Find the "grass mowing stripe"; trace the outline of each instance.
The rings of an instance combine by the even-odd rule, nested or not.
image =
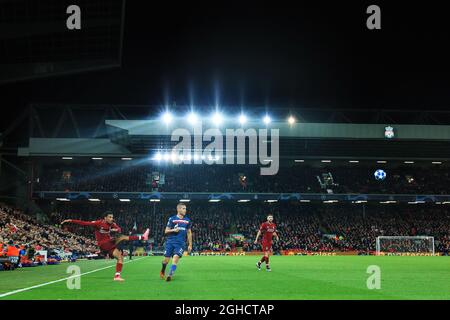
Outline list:
[[[83,273],[79,275],[70,276],[65,278],[60,279],[29,287],[16,290],[2,294],[0,294],[0,298],[1,298],[15,294],[26,291],[41,287],[55,283],[68,280],[71,279],[96,272],[110,268],[115,266],[115,264],[108,266],[90,271]],[[134,261],[138,261],[143,259],[145,258],[138,258],[140,259],[130,260],[123,263],[126,264]]]

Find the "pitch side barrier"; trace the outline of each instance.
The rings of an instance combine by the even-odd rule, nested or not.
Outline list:
[[[336,252],[316,251],[318,252],[310,251],[306,252],[304,251],[294,250],[290,251],[284,250],[272,255],[279,256],[344,256],[367,255],[376,255],[376,251],[342,251]],[[261,251],[241,252],[212,251],[203,251],[201,252],[193,252],[189,254],[185,253],[185,256],[247,256],[260,256],[265,253]],[[385,253],[379,254],[385,256],[443,256],[443,254],[438,252],[433,254],[434,253],[415,253],[412,252],[408,253]]]

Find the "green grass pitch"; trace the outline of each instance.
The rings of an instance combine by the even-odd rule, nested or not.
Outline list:
[[[68,289],[66,280],[52,283],[10,295],[3,295],[10,292],[50,282],[70,276],[66,271],[69,263],[52,266],[26,268],[10,272],[0,272],[0,299],[19,299],[74,300],[87,299],[91,300],[118,299],[158,299],[163,300],[208,299],[254,299],[273,300],[296,299],[444,299],[450,299],[450,257],[387,257],[365,256],[275,256],[271,257],[272,272],[257,271],[255,264],[258,256],[189,256],[181,259],[173,281],[168,283],[158,278],[162,257],[150,257],[136,258],[125,264],[122,276],[127,280],[123,283],[112,282],[115,262],[111,260],[80,261],[74,264],[79,266],[82,273],[89,273],[81,276],[80,289]],[[369,276],[366,269],[371,265],[378,265],[381,271],[381,289],[367,289],[367,280]]]

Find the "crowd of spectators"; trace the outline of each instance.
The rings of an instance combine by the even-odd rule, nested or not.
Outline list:
[[[54,252],[70,252],[79,257],[81,257],[98,252],[93,237],[86,237],[63,230],[57,226],[42,224],[30,216],[23,213],[22,211],[0,203],[0,257],[5,256],[11,253],[20,253],[20,256],[25,257],[32,262],[36,253],[40,251],[47,251],[49,256]]]
[[[260,245],[253,242],[260,225],[270,212],[274,215],[280,240],[274,243],[274,251],[297,249],[308,251],[356,251],[364,253],[375,251],[377,236],[414,236],[423,235],[435,237],[436,251],[448,253],[450,246],[450,215],[444,207],[438,206],[410,207],[412,206],[386,206],[374,205],[366,206],[363,213],[361,205],[306,205],[284,203],[274,204],[235,204],[223,202],[214,204],[208,203],[188,203],[188,215],[193,222],[193,237],[194,251],[212,250],[213,251],[232,250],[239,246],[245,251],[260,250]],[[130,203],[103,202],[94,204],[80,202],[78,203],[59,204],[54,209],[52,216],[55,222],[70,218],[89,220],[100,218],[103,212],[107,210],[113,211],[117,223],[125,230],[131,230],[136,222],[138,233],[150,227],[150,236],[154,249],[162,249],[164,241],[163,231],[169,216],[176,214],[175,203],[169,205],[138,202]],[[234,241],[232,234],[241,234],[245,241]],[[93,233],[89,230],[74,227],[73,232]]]
[[[147,192],[152,191],[175,192],[258,192],[281,193],[291,192],[308,193],[326,193],[328,188],[334,193],[370,193],[417,194],[445,194],[450,180],[448,170],[439,168],[401,167],[386,169],[387,175],[385,180],[379,181],[374,178],[374,173],[377,167],[339,167],[319,168],[302,165],[288,167],[281,166],[277,175],[261,176],[259,166],[241,165],[191,165],[186,169],[188,165],[162,165],[158,166],[149,164],[141,165],[132,164],[115,165],[107,163],[95,162],[91,164],[45,166],[41,169],[34,185],[35,191],[86,191],[109,192]],[[325,174],[331,173],[334,183],[325,187],[321,186],[317,178]],[[158,183],[152,174],[157,171],[160,177],[164,176],[164,183]]]

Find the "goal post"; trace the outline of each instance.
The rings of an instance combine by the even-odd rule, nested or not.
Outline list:
[[[434,255],[435,253],[434,236],[378,236],[376,239],[376,255],[393,253],[391,254],[401,253],[426,253]]]

